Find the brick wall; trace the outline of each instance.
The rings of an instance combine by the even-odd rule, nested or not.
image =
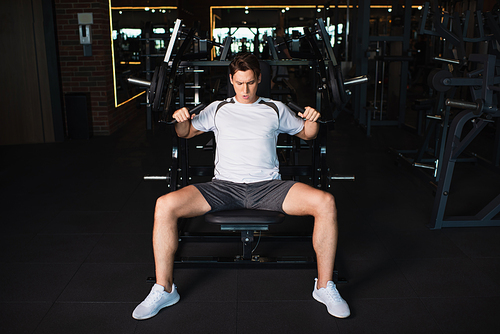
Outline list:
[[[115,109],[114,98],[111,45],[110,34],[109,7],[109,0],[54,0],[55,11],[56,29],[61,77],[61,82],[63,94],[72,93],[88,93],[90,97],[90,103],[92,111],[92,126],[94,135],[110,135],[138,114],[135,101],[133,101]],[[93,13],[92,38],[92,56],[83,56],[83,47],[80,43],[79,38],[78,13],[89,13]]]

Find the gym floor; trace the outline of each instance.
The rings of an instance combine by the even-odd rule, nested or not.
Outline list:
[[[329,136],[328,166],[337,174],[356,174],[356,182],[335,181],[330,189],[336,198],[339,212],[340,236],[337,260],[339,275],[348,281],[338,288],[351,307],[352,315],[346,319],[336,319],[328,314],[325,307],[311,298],[316,269],[307,267],[269,267],[201,266],[177,268],[174,275],[182,300],[150,320],[136,321],[130,315],[152,288],[145,278],[154,275],[151,235],[155,200],[168,189],[163,181],[143,181],[143,175],[164,173],[169,167],[169,133],[147,134],[142,117],[110,137],[93,137],[89,140],[40,145],[0,146],[1,221],[0,323],[5,333],[262,333],[499,333],[500,326],[500,227],[427,229],[434,197],[431,190],[410,171],[397,164],[388,148],[405,149],[417,148],[418,140],[408,132],[394,127],[373,128],[369,139],[344,113]],[[472,214],[479,199],[500,189],[500,177],[479,165],[465,164],[457,166],[457,197],[450,209]],[[180,255],[236,255],[240,250],[240,242],[181,243]],[[310,243],[262,241],[254,252],[263,255],[311,254]],[[311,230],[311,219],[290,217],[276,231]]]

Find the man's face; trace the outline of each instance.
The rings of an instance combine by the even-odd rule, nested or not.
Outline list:
[[[239,103],[250,104],[256,102],[258,98],[256,94],[257,92],[258,85],[261,81],[261,75],[257,78],[252,70],[245,71],[236,71],[234,75],[229,77],[233,86],[236,94],[235,98]]]

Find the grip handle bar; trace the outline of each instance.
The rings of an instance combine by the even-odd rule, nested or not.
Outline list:
[[[206,105],[202,103],[200,104],[199,104],[193,108],[189,110],[189,113],[190,115],[197,114],[206,107]],[[166,120],[165,123],[170,125],[178,123],[176,119],[172,119],[170,120]]]
[[[301,107],[292,101],[287,103],[288,107],[294,112],[297,113],[302,112],[300,113],[304,112],[304,108]],[[320,118],[320,119],[317,120],[318,123],[328,123],[328,121],[325,121]]]

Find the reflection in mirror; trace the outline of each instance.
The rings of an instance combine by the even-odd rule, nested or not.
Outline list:
[[[211,18],[212,36],[214,40],[220,43],[229,35],[234,38],[230,48],[233,54],[244,51],[255,53],[262,59],[269,59],[271,54],[267,45],[267,35],[276,40],[276,28],[280,26],[284,27],[285,39],[290,50],[297,53],[308,46],[298,39],[303,33],[303,26],[313,26],[317,18],[323,18],[326,24],[326,28],[332,39],[332,46],[343,43],[344,35],[343,22],[336,21],[343,21],[346,13],[346,5],[336,9],[337,14],[334,18],[334,11],[323,6],[304,5],[300,6],[211,6]]]
[[[289,99],[293,100],[300,99],[299,105],[316,105],[322,101],[317,99],[317,92],[315,88],[316,71],[309,61],[315,59],[311,45],[305,36],[304,26],[314,31],[319,27],[317,23],[320,18],[329,40],[333,48],[326,48],[321,42],[318,50],[330,59],[334,58],[326,55],[327,51],[334,52],[336,60],[342,61],[346,59],[347,53],[342,53],[342,44],[345,44],[346,36],[345,26],[348,20],[349,14],[346,4],[342,7],[338,6],[334,9],[320,5],[301,5],[283,6],[272,5],[268,6],[211,6],[210,11],[210,18],[211,36],[217,42],[222,43],[229,35],[232,39],[230,57],[239,52],[251,52],[263,60],[267,60],[271,65],[269,70],[270,82],[270,89],[267,93],[270,98],[283,101]],[[212,54],[213,59],[218,59],[220,48]],[[297,94],[297,87],[307,87],[307,90]],[[323,35],[318,34],[317,38],[324,38]]]
[[[156,65],[160,64],[165,53],[172,30],[173,24],[177,17],[176,7],[111,7],[112,37],[113,43],[114,65],[115,95],[115,106],[118,106],[144,92],[144,88],[132,85],[127,82],[127,77],[131,76],[149,81]]]

